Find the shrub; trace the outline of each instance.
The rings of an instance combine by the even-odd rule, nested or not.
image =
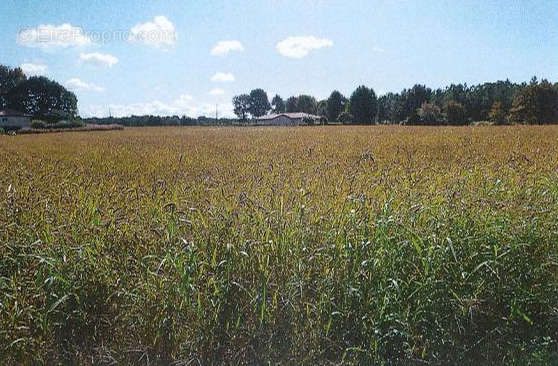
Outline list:
[[[77,128],[84,127],[85,123],[81,120],[69,120],[71,121],[65,120],[63,120],[53,124],[49,124],[48,128],[56,129]]]
[[[4,135],[5,134],[5,130],[4,129],[0,127],[0,135]]]
[[[315,122],[314,118],[310,117],[305,117],[302,119],[302,123],[308,125],[314,125],[315,123]]]
[[[45,129],[47,128],[47,124],[44,121],[40,120],[33,120],[31,123],[31,127],[35,129]]]
[[[343,112],[339,115],[338,120],[344,124],[348,124],[353,122],[354,117],[349,113],[345,111],[346,112]]]

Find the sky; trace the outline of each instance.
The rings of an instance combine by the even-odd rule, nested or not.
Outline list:
[[[495,80],[528,81],[533,75],[558,82],[558,1],[554,0],[344,0],[210,0],[121,1],[0,0],[0,64],[22,68],[29,75],[43,75],[55,80],[76,93],[81,116],[119,116],[149,114],[164,115],[213,116],[217,106],[220,116],[233,116],[231,98],[259,87],[266,90],[270,99],[277,93],[285,98],[293,95],[310,94],[321,100],[337,89],[347,96],[359,85],[371,87],[380,95],[391,91],[398,92],[417,83],[436,88],[455,83],[475,84]]]

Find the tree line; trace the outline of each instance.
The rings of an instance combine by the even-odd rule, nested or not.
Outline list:
[[[184,116],[133,116],[121,118],[91,118],[88,122],[102,124],[119,124],[127,126],[153,126],[230,125],[260,117],[269,113],[302,112],[319,116],[324,120],[348,124],[395,124],[418,125],[464,125],[479,121],[489,121],[495,124],[520,123],[529,124],[558,123],[558,83],[553,84],[546,80],[539,81],[535,76],[530,82],[514,83],[508,80],[469,86],[465,84],[453,84],[444,88],[434,89],[418,84],[399,93],[388,93],[378,97],[372,88],[360,86],[347,98],[337,90],[333,91],[327,99],[319,101],[311,95],[291,96],[285,100],[277,94],[269,101],[267,93],[262,89],[254,89],[250,93],[235,96],[232,101],[237,120],[225,118],[217,119],[202,116],[195,119]],[[61,118],[78,118],[77,96],[56,82],[45,77],[27,77],[20,68],[11,68],[0,64],[0,109],[12,109],[27,113],[38,119],[53,123]]]
[[[261,89],[254,89],[250,93],[236,96],[232,100],[235,113],[240,120],[246,121],[250,118],[257,118],[270,113],[279,113],[302,112],[317,115],[330,121],[348,124],[395,124],[418,125],[465,125],[480,121],[489,121],[495,124],[522,123],[527,124],[546,124],[558,122],[558,83],[552,84],[546,80],[538,81],[535,77],[528,83],[513,83],[508,80],[469,86],[465,84],[453,84],[447,87],[433,90],[424,85],[418,84],[409,89],[405,89],[399,93],[389,93],[378,97],[373,89],[361,85],[347,98],[337,90],[333,91],[327,99],[319,101],[311,95],[292,96],[284,100],[280,95],[275,95],[270,102],[265,91]]]
[[[11,109],[26,113],[31,115],[35,118],[54,122],[62,118],[74,118],[78,115],[77,98],[75,94],[56,82],[45,77],[41,77],[33,76],[28,78],[20,68],[11,68],[6,66],[0,65],[0,109]]]

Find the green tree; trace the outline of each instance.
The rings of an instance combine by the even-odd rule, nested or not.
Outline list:
[[[328,113],[328,102],[327,100],[323,100],[317,103],[317,115],[321,117],[323,117],[327,119]]]
[[[441,123],[442,119],[442,113],[440,107],[434,104],[430,103],[424,102],[418,111],[418,116],[420,117],[422,124],[429,125],[436,125]]]
[[[367,124],[373,124],[376,116],[377,108],[377,100],[375,92],[371,89],[364,86],[359,86],[353,93],[350,98],[350,107],[349,112],[354,118],[354,122],[358,123]]]
[[[339,91],[336,90],[332,92],[327,101],[327,116],[329,121],[337,121],[340,114],[344,111],[347,100]]]
[[[530,124],[535,124],[554,123],[558,122],[558,89],[545,80],[540,83],[534,77],[530,84],[524,86],[514,100],[510,112],[510,118],[512,121]]]
[[[249,95],[245,94],[240,94],[242,95],[234,96],[232,102],[233,102],[234,112],[240,120],[245,121],[246,121],[248,114],[250,111],[251,99]]]
[[[0,65],[0,109],[3,109],[7,107],[8,99],[8,94],[21,83],[27,80],[27,78],[21,69],[22,68],[17,68],[13,69],[3,65]]]
[[[264,115],[271,110],[271,106],[269,102],[268,97],[266,93],[263,89],[255,89],[250,92],[250,114],[254,117],[259,117]]]
[[[404,90],[401,95],[404,109],[404,114],[408,124],[419,124],[421,120],[418,114],[418,111],[422,104],[430,101],[432,94],[432,90],[423,85],[417,84],[408,90]]]
[[[297,112],[298,104],[298,98],[293,96],[288,98],[285,104],[285,109],[287,113],[290,113]]]
[[[506,123],[506,119],[507,115],[504,109],[503,104],[502,102],[494,102],[494,103],[489,113],[489,120],[498,125],[502,125]]]
[[[464,106],[460,103],[453,100],[448,100],[444,105],[443,110],[447,120],[448,124],[453,125],[463,125],[467,124],[467,119],[466,110]]]
[[[74,93],[71,92],[56,82],[44,77],[32,77],[20,83],[8,93],[8,107],[14,109],[26,112],[40,119],[49,119],[51,116],[56,115],[72,118],[76,116],[78,112],[77,105],[77,99]]]
[[[285,103],[282,98],[278,95],[274,95],[276,96],[272,99],[271,105],[273,106],[273,112],[277,114],[286,112],[285,111]]]
[[[354,118],[349,112],[345,111],[344,111],[340,113],[338,117],[338,121],[343,123],[344,124],[349,124],[353,122]]]
[[[297,112],[302,112],[312,114],[316,114],[317,112],[317,102],[315,98],[311,96],[307,95],[300,95],[297,99]]]

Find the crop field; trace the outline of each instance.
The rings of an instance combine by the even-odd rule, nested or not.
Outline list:
[[[558,126],[462,127],[368,127],[326,126],[291,128],[143,128],[116,131],[0,137],[0,358],[3,364],[165,365],[272,364],[542,364],[558,362]]]

